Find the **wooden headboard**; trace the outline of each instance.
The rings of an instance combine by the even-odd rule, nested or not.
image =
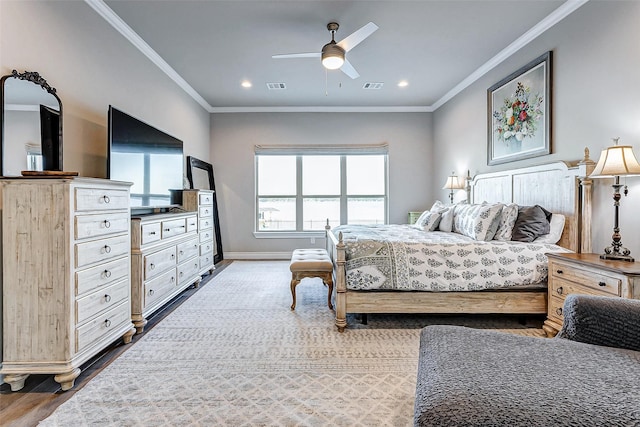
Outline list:
[[[525,206],[538,204],[553,213],[559,213],[566,217],[564,232],[558,245],[576,252],[591,252],[590,226],[582,226],[591,222],[591,182],[587,177],[593,168],[593,163],[588,157],[588,151],[585,150],[585,158],[578,163],[559,162],[505,171],[479,174],[468,182],[469,199],[471,203],[493,202],[514,203]]]

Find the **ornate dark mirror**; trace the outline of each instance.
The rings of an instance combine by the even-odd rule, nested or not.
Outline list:
[[[214,263],[220,262],[223,258],[223,253],[222,244],[220,236],[220,228],[217,201],[217,195],[215,189],[213,170],[213,166],[209,163],[203,161],[191,156],[187,156],[187,178],[191,189],[205,189],[213,191],[213,195],[214,245],[215,249],[214,256]]]
[[[19,73],[13,69],[12,74],[3,76],[0,80],[0,99],[2,106],[0,113],[0,157],[2,161],[2,167],[1,171],[3,176],[20,176],[22,171],[28,170],[33,171],[62,171],[62,103],[56,93],[56,89],[52,87],[36,72],[29,72]]]

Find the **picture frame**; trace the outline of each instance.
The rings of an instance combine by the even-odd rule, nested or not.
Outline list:
[[[541,156],[551,154],[552,118],[552,52],[548,51],[490,87],[487,91],[487,109],[488,131],[487,164],[494,165]]]
[[[217,201],[217,195],[215,187],[213,168],[212,164],[196,158],[192,156],[187,156],[187,178],[190,189],[204,189],[213,191],[212,200],[214,239],[216,250],[214,254],[214,263],[220,262],[223,258],[223,251],[220,230],[220,226]]]

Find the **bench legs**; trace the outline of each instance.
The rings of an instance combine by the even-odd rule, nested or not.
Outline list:
[[[331,300],[332,295],[333,291],[333,281],[332,272],[318,272],[305,271],[301,272],[296,272],[292,274],[291,286],[292,300],[291,310],[295,310],[296,302],[296,295],[295,288],[300,282],[303,278],[311,278],[316,277],[321,278],[323,282],[328,288],[328,296],[327,300],[329,309],[333,311],[333,306]]]

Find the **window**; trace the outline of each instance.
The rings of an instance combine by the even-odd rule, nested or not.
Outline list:
[[[287,153],[286,150],[256,150],[256,230],[262,232],[292,232],[324,230],[327,220],[332,227],[345,223],[354,224],[379,224],[386,223],[387,201],[387,157],[385,145],[383,152],[371,152],[367,150],[361,153],[345,153],[340,149],[332,149],[310,150],[306,147],[299,148],[303,153]]]

